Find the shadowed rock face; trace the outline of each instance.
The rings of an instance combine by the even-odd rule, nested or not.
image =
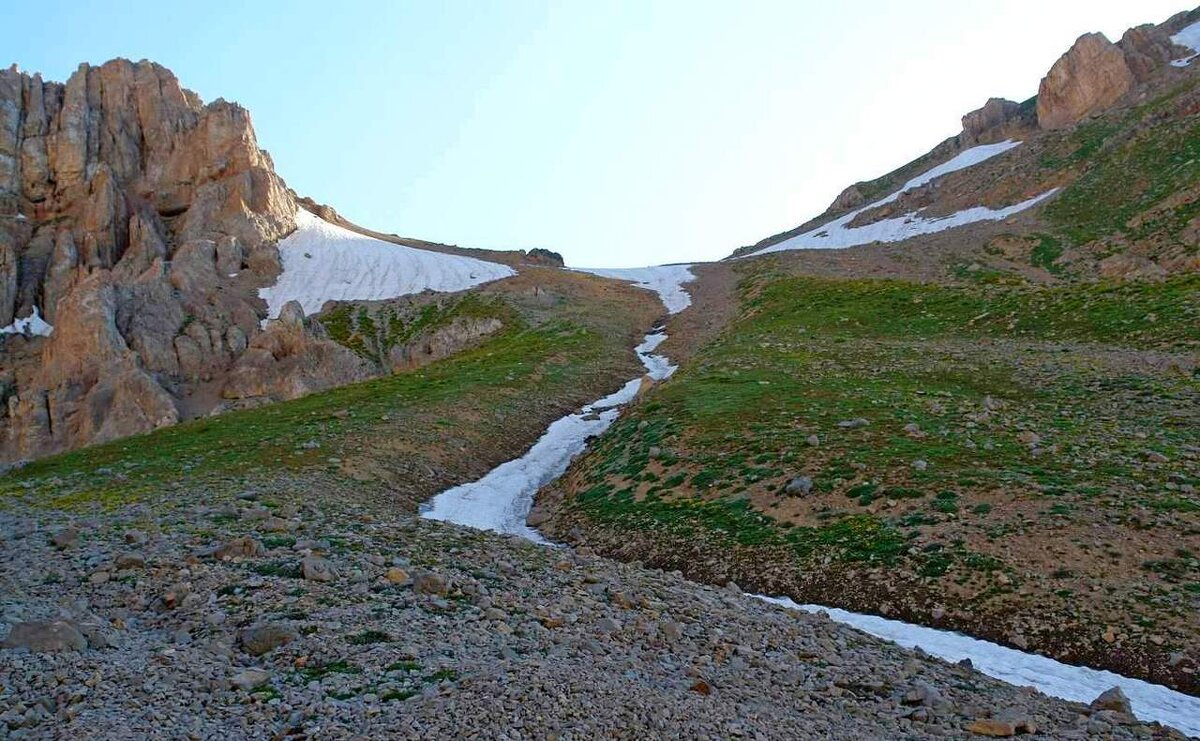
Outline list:
[[[205,105],[161,65],[116,59],[97,67],[82,64],[64,85],[11,69],[0,71],[0,327],[37,309],[55,328],[48,340],[9,336],[0,341],[0,387],[5,394],[0,412],[0,460],[38,456],[148,430],[180,420],[179,400],[202,384],[220,384],[260,333],[265,310],[256,289],[273,281],[280,268],[275,242],[294,228],[295,202],[266,153],[258,148],[248,111],[221,99]],[[290,329],[289,355],[305,342],[322,345],[317,375],[325,379],[360,373],[358,360],[332,343],[304,333]],[[294,394],[281,383],[250,384],[273,398],[288,398]],[[288,386],[307,387],[304,378]]]

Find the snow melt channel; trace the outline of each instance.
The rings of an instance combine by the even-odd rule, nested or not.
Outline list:
[[[1130,700],[1133,711],[1139,719],[1162,722],[1190,735],[1200,735],[1200,699],[1168,688],[1106,671],[1065,664],[1043,656],[1024,652],[957,633],[914,625],[900,621],[815,605],[801,605],[788,598],[749,595],[773,604],[810,613],[824,612],[832,619],[907,648],[919,647],[925,652],[950,662],[969,659],[976,670],[1013,685],[1034,687],[1044,694],[1072,701],[1088,703],[1110,687],[1119,686]]]
[[[287,301],[299,301],[306,315],[319,312],[326,301],[333,300],[381,300],[424,291],[453,292],[467,289],[486,282],[515,275],[515,271],[507,266],[468,257],[413,248],[372,238],[325,221],[301,208],[296,215],[297,229],[278,244],[283,270],[275,285],[260,290],[259,294],[268,304],[269,317],[276,318]]]
[[[572,460],[586,449],[587,441],[603,433],[617,418],[620,407],[635,399],[644,377],[630,380],[619,390],[553,422],[537,442],[521,457],[502,464],[477,481],[451,488],[435,496],[421,507],[421,517],[519,536],[540,544],[548,542],[525,522],[537,491],[563,474]],[[690,303],[690,298],[680,284],[695,279],[686,266],[664,266],[628,271],[619,277],[658,292],[669,312],[676,313]],[[634,349],[647,371],[645,375],[656,381],[667,378],[678,368],[665,357],[652,352],[668,337],[662,329],[655,329]]]
[[[943,176],[983,162],[1018,146],[1020,141],[1009,140],[993,144],[977,146],[963,151],[950,160],[915,177],[898,190],[890,195],[796,236],[754,252],[751,256],[798,249],[832,249],[853,247],[878,242],[896,242],[922,235],[931,234],[981,221],[1000,221],[1027,209],[1054,195],[1058,189],[1053,189],[1019,203],[1000,209],[993,209],[981,206],[967,209],[942,217],[926,217],[917,212],[882,220],[857,227],[848,226],[860,214],[895,201],[903,194]]]

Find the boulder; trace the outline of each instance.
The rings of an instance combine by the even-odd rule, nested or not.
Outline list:
[[[87,648],[87,641],[83,634],[71,623],[62,620],[34,621],[14,624],[8,635],[0,644],[1,648],[20,648],[35,652],[51,652],[80,651]]]
[[[331,581],[335,578],[336,574],[332,564],[327,560],[319,556],[311,555],[302,559],[301,564],[301,570],[303,578],[310,581],[327,582]]]
[[[1102,693],[1090,703],[1089,707],[1094,711],[1112,711],[1122,713],[1129,715],[1132,714],[1132,708],[1129,700],[1120,687],[1115,686]]]
[[[274,624],[264,624],[247,628],[241,631],[238,637],[241,645],[246,652],[254,656],[259,656],[272,651],[298,638],[299,634],[294,630],[285,626]]]

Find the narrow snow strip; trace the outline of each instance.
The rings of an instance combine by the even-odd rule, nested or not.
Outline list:
[[[907,648],[919,647],[926,652],[950,662],[969,659],[976,670],[1011,684],[1033,687],[1048,695],[1086,704],[1111,687],[1119,685],[1129,699],[1136,715],[1143,720],[1157,721],[1192,735],[1200,735],[1200,699],[1160,686],[1107,671],[1069,665],[1035,654],[1027,653],[956,633],[909,624],[899,621],[814,605],[801,605],[788,598],[752,595],[767,602],[811,613],[825,612],[832,619]]]
[[[942,217],[924,217],[918,212],[882,220],[854,228],[845,227],[860,212],[854,212],[818,228],[753,253],[757,255],[796,249],[845,248],[878,242],[897,242],[918,236],[936,233],[961,226],[984,221],[1000,221],[1028,209],[1054,195],[1059,190],[1056,188],[1022,202],[1000,209],[992,209],[982,206],[975,207]]]
[[[275,285],[260,290],[259,295],[268,302],[269,317],[276,318],[287,301],[299,301],[306,315],[318,312],[327,300],[380,300],[428,290],[447,292],[464,290],[486,282],[515,275],[515,271],[504,265],[457,255],[451,255],[384,242],[329,223],[302,209],[296,215],[297,229],[278,244],[283,270]]]
[[[34,306],[31,316],[16,319],[10,324],[4,327],[0,327],[0,334],[29,334],[37,336],[50,336],[54,328],[41,317],[38,307]]]
[[[446,521],[479,529],[514,535],[539,543],[548,543],[537,531],[525,523],[537,491],[563,474],[572,460],[585,449],[588,440],[603,433],[619,416],[619,407],[635,399],[642,382],[640,377],[629,381],[619,390],[552,423],[538,441],[521,457],[502,464],[477,481],[452,488],[437,495],[421,507],[421,516],[427,519]],[[663,380],[677,369],[666,358],[651,353],[667,336],[659,331],[648,335],[635,350],[653,380]]]
[[[668,336],[659,328],[646,335],[635,351],[647,371],[645,376],[632,379],[616,391],[554,422],[534,445],[521,457],[502,464],[477,481],[445,490],[420,507],[421,517],[519,536],[541,544],[547,542],[537,531],[526,524],[526,519],[538,490],[563,474],[572,460],[585,449],[588,440],[603,433],[619,416],[619,408],[635,398],[646,376],[655,381],[666,379],[678,369],[666,357],[652,353]],[[584,271],[635,282],[640,286],[657,292],[670,313],[676,313],[690,304],[690,297],[680,286],[695,279],[686,265],[620,270]]]
[[[877,242],[895,242],[921,235],[934,233],[976,222],[1002,220],[1033,206],[1057,192],[1057,188],[1017,204],[1000,209],[992,209],[980,206],[968,209],[943,217],[926,217],[917,212],[886,219],[858,227],[848,227],[862,213],[894,201],[904,193],[924,185],[940,177],[980,163],[1019,146],[1019,141],[1009,140],[994,144],[977,146],[963,151],[950,160],[911,179],[897,191],[881,199],[784,241],[752,253],[756,255],[799,249],[831,249],[852,247]]]
[[[681,265],[668,265],[638,268],[615,269],[593,268],[572,268],[577,271],[634,283],[639,287],[657,292],[670,314],[678,313],[690,305],[691,297],[681,286],[696,279],[690,270],[691,264]]]
[[[1020,145],[1021,141],[1011,140],[985,145],[980,145],[963,151],[950,160],[927,171],[909,180],[900,190],[875,204],[880,205],[893,201],[904,193],[926,184],[942,176],[973,166],[1012,149]]]

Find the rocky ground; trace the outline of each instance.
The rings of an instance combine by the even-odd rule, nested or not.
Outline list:
[[[0,611],[13,630],[0,654],[0,737],[430,737],[558,737],[915,737],[1030,734],[1049,738],[1170,736],[1121,712],[1119,697],[1105,710],[1057,701],[876,640],[825,619],[762,604],[731,588],[704,587],[665,572],[420,520],[382,504],[355,504],[355,491],[329,476],[220,487],[86,515],[9,509],[0,514]]]

